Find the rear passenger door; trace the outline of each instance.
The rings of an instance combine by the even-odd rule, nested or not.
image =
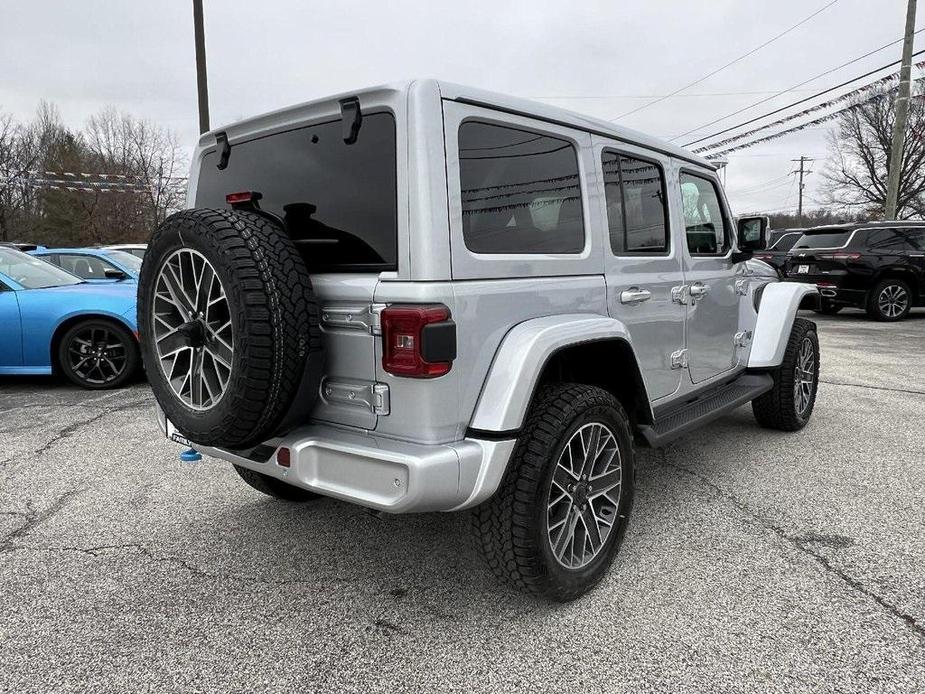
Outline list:
[[[681,168],[679,174],[680,210],[685,236],[685,277],[688,287],[689,303],[687,307],[687,343],[690,378],[695,385],[731,370],[738,364],[734,339],[739,323],[739,296],[736,292],[735,267],[729,258],[733,248],[733,223],[716,177],[710,172]]]
[[[603,217],[607,225],[604,257],[609,313],[627,326],[650,399],[655,400],[671,395],[679,389],[683,372],[680,354],[684,347],[685,307],[672,297],[672,290],[680,291],[683,282],[681,252],[677,239],[673,237],[668,204],[669,162],[653,152],[595,137],[596,161],[604,184]]]

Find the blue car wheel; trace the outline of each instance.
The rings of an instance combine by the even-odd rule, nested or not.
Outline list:
[[[89,389],[105,389],[121,387],[136,373],[139,365],[138,347],[133,335],[124,327],[113,322],[102,320],[87,320],[69,328],[60,341],[58,352],[59,366],[66,377],[78,386]]]

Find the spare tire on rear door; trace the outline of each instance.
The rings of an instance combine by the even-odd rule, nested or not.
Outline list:
[[[253,446],[304,420],[316,401],[322,367],[321,342],[317,305],[307,269],[294,245],[281,226],[262,214],[235,210],[191,209],[172,215],[152,234],[139,279],[138,322],[144,365],[156,399],[176,428],[192,441],[204,445],[238,449]]]

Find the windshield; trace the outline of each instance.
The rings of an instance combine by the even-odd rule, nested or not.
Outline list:
[[[774,242],[768,250],[783,251],[789,251],[802,236],[800,233],[791,233],[783,235]]]
[[[128,252],[117,250],[106,251],[106,255],[135,274],[139,275],[142,263],[142,259]]]
[[[72,285],[82,283],[79,278],[38,258],[13,249],[5,248],[0,248],[0,272],[8,277],[26,289],[37,289],[58,286]]]
[[[833,231],[834,232],[804,234],[794,246],[794,249],[808,248],[813,249],[840,248],[846,245],[851,234],[851,230]]]
[[[226,196],[234,192],[255,191],[261,193],[260,208],[280,217],[311,271],[376,271],[397,269],[397,166],[395,118],[389,113],[364,114],[357,140],[345,145],[342,121],[337,120],[261,137],[231,146],[226,169],[216,168],[220,160],[218,152],[210,152],[202,158],[195,207],[227,209]]]

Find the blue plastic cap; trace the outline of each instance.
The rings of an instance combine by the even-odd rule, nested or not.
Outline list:
[[[180,453],[180,459],[185,462],[196,462],[201,461],[202,457],[201,453],[200,453],[193,448],[190,448]]]

